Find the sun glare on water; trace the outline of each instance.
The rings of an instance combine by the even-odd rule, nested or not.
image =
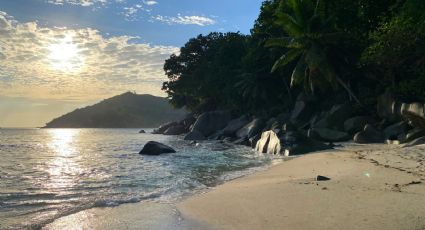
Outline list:
[[[58,71],[69,73],[75,73],[80,71],[84,65],[84,57],[80,52],[82,51],[78,47],[73,41],[72,35],[66,35],[65,37],[60,39],[54,43],[48,46],[49,55],[48,56],[48,60],[52,68]]]

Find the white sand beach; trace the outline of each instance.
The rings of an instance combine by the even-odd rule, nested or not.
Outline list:
[[[379,145],[352,145],[333,151],[311,154],[287,161],[273,167],[269,170],[229,182],[206,194],[199,195],[182,202],[178,206],[183,215],[206,223],[218,229],[369,229],[395,230],[408,229],[425,229],[425,147],[401,148],[401,146]],[[332,179],[328,181],[315,181],[316,175],[322,175]]]

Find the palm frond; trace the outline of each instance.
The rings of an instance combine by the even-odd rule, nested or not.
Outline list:
[[[291,81],[290,86],[292,87],[299,84],[304,81],[306,76],[306,72],[307,64],[306,64],[304,59],[304,55],[303,55],[298,62],[292,73],[291,77]]]
[[[276,14],[277,17],[276,24],[281,25],[284,29],[290,36],[295,37],[301,35],[303,32],[302,28],[294,18],[288,14],[279,12],[279,13]]]
[[[265,44],[265,47],[272,47],[289,48],[295,48],[297,49],[302,48],[302,44],[295,39],[290,37],[283,37],[281,38],[276,38],[268,39]]]
[[[276,71],[279,68],[283,66],[285,66],[289,63],[294,60],[302,54],[302,50],[296,49],[292,49],[283,55],[277,60],[273,66],[271,71],[272,73]]]

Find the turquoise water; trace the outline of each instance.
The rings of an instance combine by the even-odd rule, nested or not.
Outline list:
[[[0,136],[0,229],[39,228],[56,219],[76,212],[94,207],[116,206],[125,203],[142,202],[148,200],[176,201],[187,195],[268,165],[272,159],[257,154],[249,148],[214,142],[204,142],[194,146],[180,137],[146,134],[139,134],[137,129],[1,129]],[[138,153],[145,143],[151,140],[162,142],[176,149],[177,153],[158,156],[142,156]]]

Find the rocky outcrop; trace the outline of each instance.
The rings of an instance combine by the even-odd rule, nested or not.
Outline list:
[[[412,103],[410,104],[402,104],[401,109],[401,115],[405,120],[409,122],[410,125],[416,128],[424,129],[425,131],[425,108],[424,104],[420,103]]]
[[[425,137],[421,137],[419,138],[418,138],[404,145],[403,147],[412,147],[418,145],[424,145],[425,143]]]
[[[397,103],[396,103],[394,95],[388,91],[378,97],[377,100],[377,112],[378,116],[391,122],[397,121],[398,117],[396,111]]]
[[[151,133],[156,134],[162,134],[169,128],[173,126],[179,125],[178,124],[178,122],[169,122],[167,123],[162,125],[158,128],[153,130],[153,132]]]
[[[371,125],[370,126],[369,124],[364,127],[364,130],[358,133],[354,136],[354,142],[362,144],[371,143],[383,143],[385,139],[383,133],[379,131]]]
[[[344,130],[344,125],[345,121],[351,117],[353,113],[353,110],[351,106],[347,104],[342,104],[344,105],[337,105],[333,106],[330,110],[326,112],[322,115],[322,119],[318,120],[313,126],[315,128],[323,128],[336,130],[340,130],[340,131]]]
[[[290,131],[270,130],[262,133],[261,137],[258,141],[255,150],[261,153],[276,154],[286,155],[284,156],[303,154],[308,152],[312,152],[321,150],[330,149],[330,146],[318,141],[308,137],[297,131]]]
[[[214,111],[212,112],[207,112],[200,115],[194,124],[192,130],[193,131],[195,130],[201,133],[205,136],[209,136],[215,132],[224,128],[229,122],[231,118],[231,116],[230,112],[224,111]]]
[[[206,140],[206,137],[200,132],[196,130],[194,130],[190,132],[185,136],[184,140],[200,141],[205,140]]]
[[[257,118],[258,119],[254,119],[254,120],[247,124],[239,130],[237,131],[236,136],[236,137],[241,138],[246,137],[249,139],[258,134],[259,134],[264,127],[265,125],[265,123],[263,119]]]
[[[166,135],[180,135],[186,133],[187,131],[186,127],[180,124],[176,124],[176,125],[170,127],[165,130],[163,134]]]
[[[308,137],[318,140],[328,142],[339,142],[346,141],[350,140],[352,136],[349,134],[345,132],[330,129],[324,128],[313,128],[308,131]]]
[[[166,153],[175,153],[176,151],[172,148],[168,146],[158,142],[152,141],[148,141],[150,142],[146,143],[142,150],[138,153],[144,155],[158,155]]]
[[[396,123],[385,128],[383,132],[386,140],[397,140],[404,141],[401,139],[404,139],[409,128],[409,126],[406,121],[403,121]]]
[[[227,125],[222,131],[223,135],[227,136],[231,136],[235,135],[237,131],[241,129],[243,127],[250,122],[247,116],[244,115],[236,119],[231,120]]]
[[[418,138],[425,136],[425,130],[418,128],[416,128],[411,130],[406,134],[405,141],[406,142],[410,142]]]
[[[351,134],[354,134],[363,130],[365,126],[365,125],[369,124],[374,123],[374,119],[370,117],[366,116],[358,116],[350,118],[344,122],[344,131]]]
[[[310,119],[314,114],[315,108],[314,103],[316,99],[314,97],[305,95],[304,94],[300,94],[297,98],[293,109],[290,115],[290,121],[293,123],[302,125],[303,124],[310,120]]]

